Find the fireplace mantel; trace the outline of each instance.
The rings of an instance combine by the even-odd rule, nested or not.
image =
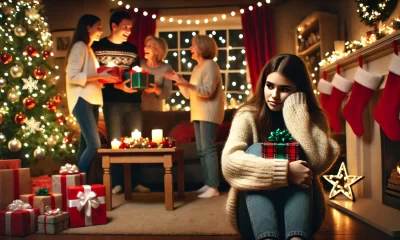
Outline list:
[[[358,138],[354,133],[348,123],[346,123],[346,145],[347,167],[349,174],[354,175],[364,176],[363,180],[353,186],[353,193],[356,199],[355,203],[340,195],[333,200],[327,200],[328,204],[343,211],[371,225],[392,236],[400,237],[400,211],[382,204],[382,163],[380,127],[374,119],[373,116],[374,109],[378,102],[383,90],[388,72],[388,68],[393,51],[391,43],[395,40],[400,40],[400,30],[396,32],[379,40],[372,44],[356,51],[348,56],[322,68],[320,72],[327,71],[329,81],[336,71],[336,65],[340,63],[341,69],[341,75],[347,79],[352,80],[358,65],[358,56],[363,56],[364,63],[363,68],[368,71],[378,73],[385,77],[385,81],[380,85],[379,90],[375,92],[363,113],[364,135]]]

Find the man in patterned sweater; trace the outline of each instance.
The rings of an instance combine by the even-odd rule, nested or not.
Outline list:
[[[119,139],[124,136],[130,136],[134,129],[142,130],[141,93],[126,87],[125,82],[117,84],[105,84],[103,91],[103,98],[104,104],[103,108],[104,118],[107,130],[108,139],[110,143],[114,139]],[[118,11],[113,13],[110,18],[110,25],[111,35],[104,38],[92,45],[92,47],[100,66],[106,66],[110,63],[129,71],[133,66],[139,66],[140,64],[137,47],[127,41],[132,29],[133,20],[130,14],[122,11]],[[116,194],[122,191],[123,177],[122,165],[113,164],[112,168],[113,184],[113,188],[112,192]],[[132,186],[134,186],[134,191],[143,192],[148,192],[151,190],[138,183],[139,168],[135,165],[132,175]]]

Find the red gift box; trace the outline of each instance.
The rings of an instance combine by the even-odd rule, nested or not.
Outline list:
[[[21,160],[19,159],[11,159],[9,160],[0,160],[0,169],[16,169],[21,168]]]
[[[29,235],[37,232],[37,228],[38,224],[37,221],[40,211],[37,207],[32,209],[23,209],[14,211],[10,210],[4,210],[0,211],[0,235],[18,236],[21,237]]]
[[[299,143],[297,142],[282,143],[270,142],[263,142],[261,145],[261,154],[263,158],[270,159],[285,159],[289,160],[289,162],[295,161],[300,159],[300,154],[301,148]]]
[[[120,79],[116,82],[119,83],[123,81],[123,79],[122,81],[124,74],[124,69],[119,67],[113,66],[115,67],[110,67],[102,66],[97,69],[97,73],[101,73],[106,70],[109,69],[108,72],[110,75],[118,77]],[[109,84],[109,82],[107,82],[103,79],[99,79],[99,82],[105,84]]]
[[[70,227],[81,227],[95,225],[101,225],[107,223],[106,209],[105,200],[105,189],[104,185],[98,184],[92,185],[84,185],[80,186],[68,187],[68,211],[70,214]]]
[[[35,177],[31,177],[31,192],[33,193],[40,189],[41,188],[47,188],[49,192],[53,192],[52,189],[52,177],[46,176],[48,175],[42,175],[44,176]]]

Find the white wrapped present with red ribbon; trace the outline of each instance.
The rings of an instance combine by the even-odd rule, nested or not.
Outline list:
[[[67,211],[67,188],[73,186],[78,186],[82,185],[86,183],[86,174],[84,173],[80,173],[76,165],[67,164],[61,167],[58,175],[52,175],[52,189],[53,193],[58,193],[62,194],[62,205],[61,210],[63,211]]]
[[[7,208],[7,210],[0,211],[0,235],[17,236],[21,237],[29,235],[37,232],[37,218],[41,211],[37,208],[32,209],[31,205],[20,200],[14,200]]]
[[[53,210],[50,206],[46,206],[45,209],[44,215],[40,215],[38,218],[38,233],[51,234],[56,234],[61,232],[69,228],[69,213],[67,212],[62,212],[60,208],[54,209]]]
[[[101,225],[107,223],[106,209],[105,200],[105,189],[104,185],[98,184],[91,185],[84,185],[80,186],[68,187],[68,211],[70,214],[70,227],[81,227],[95,225]]]

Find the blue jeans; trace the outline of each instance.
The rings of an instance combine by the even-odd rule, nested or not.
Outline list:
[[[109,143],[109,147],[112,140],[115,139],[119,140],[122,137],[128,136],[129,137],[131,136],[131,132],[137,129],[140,131],[142,130],[142,117],[141,104],[139,103],[108,102],[104,102],[103,110]],[[114,186],[119,185],[124,186],[123,171],[123,166],[120,164],[111,164],[112,185]],[[132,181],[132,186],[136,186],[138,184],[139,180],[140,169],[138,165],[133,166],[131,163]]]
[[[205,184],[211,187],[219,187],[219,164],[217,152],[216,147],[216,134],[218,125],[217,124],[205,121],[193,121],[195,133],[197,150],[200,157],[201,164],[203,172],[203,177]]]
[[[80,171],[88,174],[93,159],[101,145],[98,130],[99,106],[91,104],[82,98],[80,97],[77,102],[72,112],[75,117],[76,118],[81,130],[80,143],[78,155],[77,165]]]
[[[303,189],[295,185],[288,186],[274,190],[239,192],[237,210],[237,217],[238,227],[241,235],[247,239],[262,239],[267,237],[279,239],[284,236],[287,240],[294,236],[302,237],[306,239],[312,237],[312,201],[313,197],[312,190],[312,186],[308,189]],[[261,156],[260,143],[255,143],[246,152],[254,155]]]

